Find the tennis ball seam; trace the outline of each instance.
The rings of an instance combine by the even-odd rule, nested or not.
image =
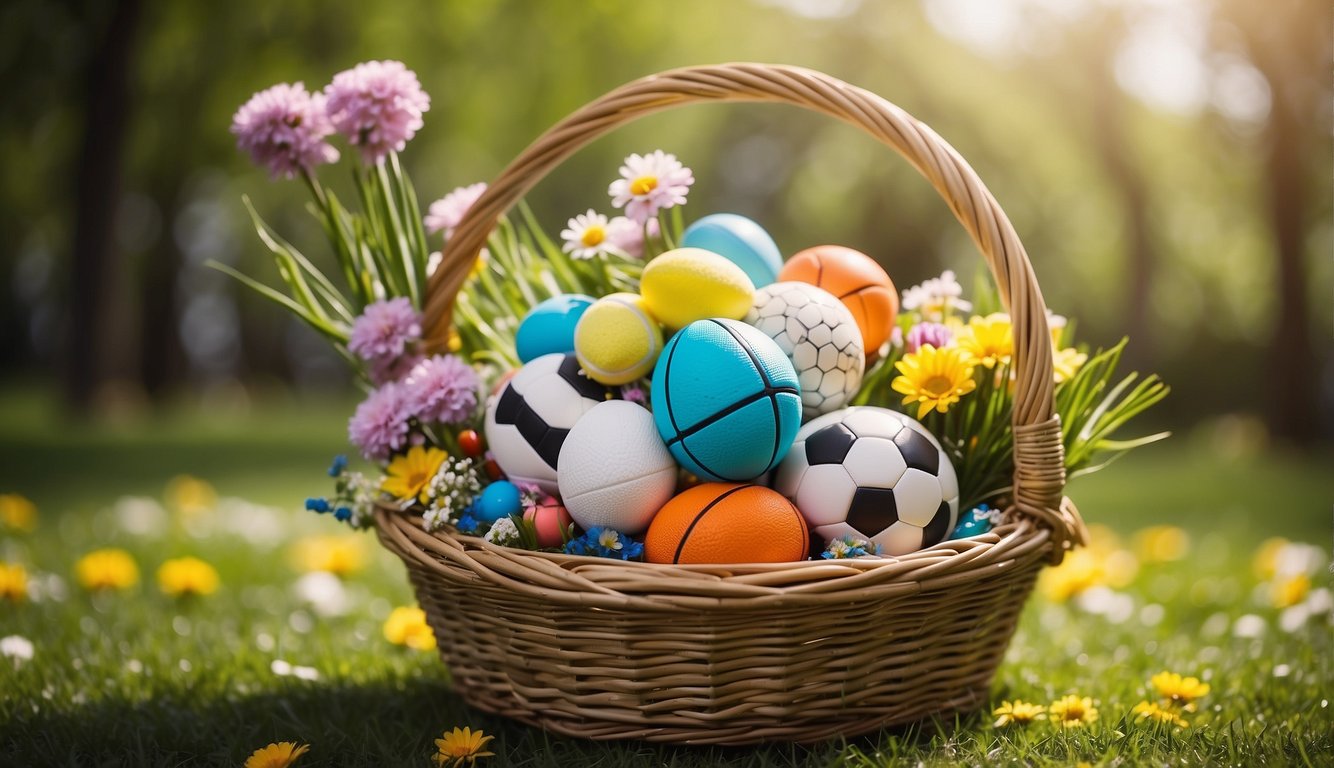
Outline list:
[[[581,353],[577,356],[586,369],[590,369],[597,374],[608,377],[618,377],[639,366],[646,360],[655,358],[661,351],[658,347],[657,341],[659,334],[654,334],[655,328],[653,323],[647,316],[646,312],[631,302],[613,296],[604,298],[608,302],[617,304],[631,311],[644,330],[648,344],[644,355],[636,360],[634,364],[618,369],[612,370],[592,363],[586,359],[587,355]]]

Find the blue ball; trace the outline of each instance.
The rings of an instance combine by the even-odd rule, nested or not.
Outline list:
[[[489,522],[494,522],[510,515],[519,514],[522,510],[520,491],[516,485],[508,481],[501,480],[492,483],[485,488],[475,501],[473,507],[473,513],[475,518]]]
[[[576,325],[583,314],[595,301],[592,297],[579,294],[561,294],[542,301],[526,314],[515,335],[516,350],[521,362],[526,363],[545,354],[558,353],[574,353],[574,334]]]
[[[991,530],[993,510],[987,504],[982,504],[965,513],[948,539],[955,540],[983,534]]]
[[[760,225],[748,218],[734,214],[713,214],[702,218],[690,225],[683,234],[681,246],[700,248],[719,254],[739,265],[758,289],[776,281],[783,264],[781,254],[773,239]]]
[[[699,477],[715,481],[744,482],[768,472],[782,460],[794,440],[801,418],[801,391],[794,367],[777,343],[756,328],[739,321],[718,318],[695,321],[675,334],[664,347],[654,370],[651,398],[654,419],[659,433],[678,463]]]

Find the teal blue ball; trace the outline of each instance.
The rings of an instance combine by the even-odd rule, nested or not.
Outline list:
[[[772,238],[760,225],[748,218],[739,215],[723,213],[706,216],[691,224],[683,234],[681,246],[699,248],[719,254],[741,267],[757,289],[776,281],[783,264],[780,250]]]
[[[989,532],[992,527],[992,516],[995,511],[985,504],[974,508],[965,513],[948,539],[955,540],[983,534]]]
[[[729,482],[747,482],[771,470],[784,458],[794,439],[801,420],[800,386],[794,367],[777,343],[754,327],[738,321],[718,318],[695,321],[674,335],[664,347],[654,371],[651,394],[653,415],[659,434],[678,463],[702,479]]]
[[[510,481],[495,481],[487,486],[477,498],[474,503],[473,510],[474,517],[480,521],[493,522],[509,516],[522,513],[521,495],[518,487]]]
[[[542,301],[525,315],[516,333],[515,339],[517,354],[523,364],[546,354],[557,353],[567,354],[574,352],[574,330],[583,314],[596,300],[591,297],[579,294],[561,294]]]

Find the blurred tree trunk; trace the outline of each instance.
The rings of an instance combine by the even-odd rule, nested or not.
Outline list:
[[[170,183],[160,185],[152,194],[161,207],[162,232],[153,248],[146,253],[138,275],[140,352],[139,377],[145,393],[155,401],[160,401],[181,378],[184,364],[179,333],[179,313],[177,305],[177,280],[181,265],[180,251],[175,241],[173,229],[181,210],[180,178],[173,178]]]
[[[76,173],[74,232],[70,265],[69,314],[64,389],[67,404],[75,413],[87,413],[106,374],[102,352],[106,339],[109,279],[114,265],[115,248],[114,240],[125,132],[130,110],[128,76],[140,14],[140,0],[117,0],[103,35],[85,64],[83,129]]]

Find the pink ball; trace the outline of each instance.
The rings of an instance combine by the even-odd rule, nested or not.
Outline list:
[[[532,522],[536,531],[538,546],[544,548],[560,547],[563,543],[564,533],[573,522],[567,510],[555,498],[548,496],[541,500],[537,505],[526,510],[524,514],[524,519]]]

